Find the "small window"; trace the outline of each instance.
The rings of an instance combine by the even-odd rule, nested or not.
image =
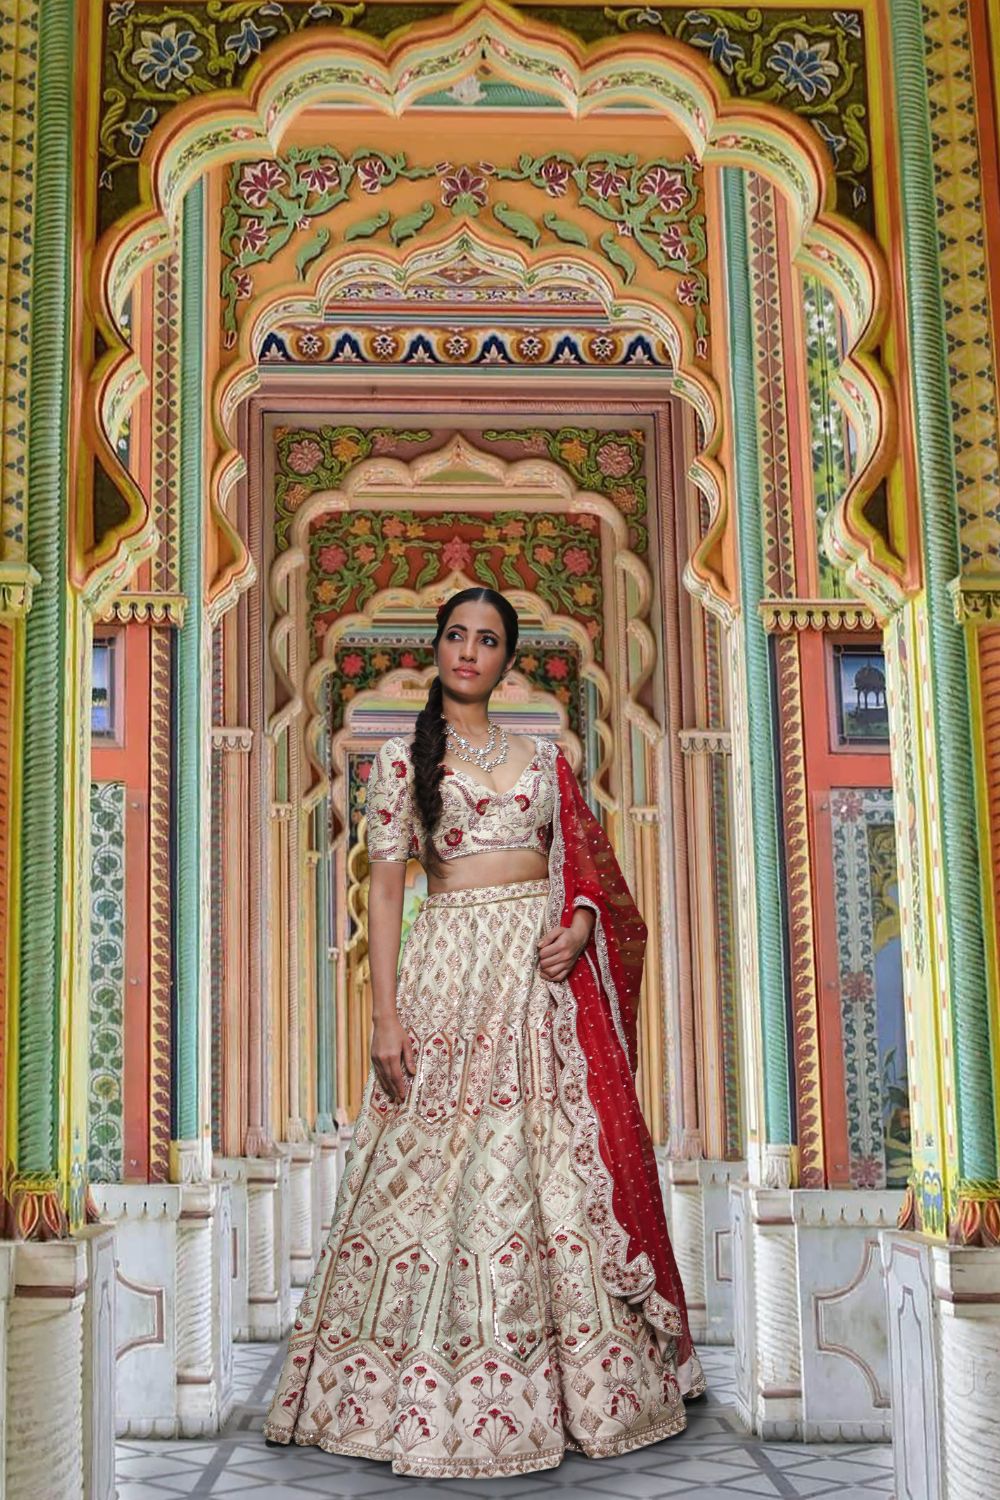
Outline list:
[[[889,744],[889,724],[885,657],[880,645],[835,642],[830,645],[832,672],[832,729],[833,749],[886,751]]]
[[[96,635],[93,642],[91,693],[91,731],[93,741],[102,744],[117,744],[121,742],[122,674],[122,639],[119,633]]]

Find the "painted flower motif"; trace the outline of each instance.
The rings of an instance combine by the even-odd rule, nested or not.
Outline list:
[[[831,796],[831,806],[834,817],[841,821],[850,822],[855,822],[862,817],[864,810],[863,798],[858,791],[846,790]]]
[[[395,335],[384,332],[376,335],[372,341],[372,351],[376,358],[383,360],[392,360],[396,355],[399,348],[399,340]]]
[[[238,270],[233,273],[232,278],[233,287],[238,300],[246,300],[252,295],[253,285],[253,279],[251,273],[245,270]]]
[[[545,660],[545,670],[550,679],[557,680],[564,680],[568,675],[569,669],[566,661],[562,656],[550,655]]]
[[[322,338],[314,332],[306,332],[298,336],[296,343],[299,352],[304,358],[313,359],[319,356],[323,351],[324,346]]]
[[[878,1188],[883,1185],[885,1168],[883,1159],[879,1157],[866,1157],[856,1159],[851,1165],[851,1177],[852,1185],[859,1188]]]
[[[835,163],[839,162],[840,153],[847,145],[847,138],[834,132],[821,119],[813,119],[811,122],[830,152]]]
[[[833,11],[832,15],[835,22],[845,33],[858,39],[862,39],[862,30],[860,16],[856,11]]]
[[[697,280],[689,277],[682,280],[677,284],[676,295],[678,302],[690,306],[697,304],[699,288]]]
[[[576,584],[572,591],[574,600],[580,605],[585,606],[593,603],[595,598],[595,592],[592,586],[586,583]]]
[[[588,184],[589,190],[601,199],[606,200],[621,194],[626,184],[626,176],[610,167],[598,167],[591,169],[588,178]]]
[[[387,165],[383,160],[377,157],[372,157],[362,160],[357,167],[357,177],[364,193],[375,194],[381,191],[388,170]]]
[[[132,156],[138,156],[141,152],[157,119],[157,110],[151,106],[147,106],[135,120],[123,122],[119,128],[126,139],[129,152]]]
[[[524,535],[525,525],[523,521],[516,519],[512,519],[504,523],[501,529],[504,536],[511,537],[520,537]]]
[[[567,572],[573,576],[580,576],[590,571],[590,558],[587,552],[582,548],[570,547],[563,554],[562,561]]]
[[[637,499],[634,488],[629,485],[614,486],[611,492],[611,497],[619,509],[625,514],[631,514],[637,509]]]
[[[323,449],[317,441],[308,438],[298,440],[290,445],[286,457],[287,466],[296,474],[305,475],[313,473],[323,461]]]
[[[462,359],[468,354],[471,348],[471,341],[463,334],[453,333],[445,340],[444,349],[449,358],[456,359]]]
[[[351,653],[342,658],[340,665],[342,673],[349,678],[357,677],[362,671],[364,667],[364,659],[359,653]]]
[[[442,204],[456,212],[468,212],[475,213],[487,202],[488,188],[486,177],[466,166],[460,166],[457,170],[442,178],[440,183]]]
[[[390,514],[385,516],[382,523],[382,530],[384,535],[388,537],[399,537],[405,535],[406,528],[405,524],[399,517]]]
[[[691,44],[707,52],[710,61],[728,75],[732,74],[735,63],[745,56],[744,47],[732,39],[727,28],[717,25],[713,27],[711,19],[702,13],[692,12],[687,17],[689,23],[705,28],[689,35],[687,39]]]
[[[268,231],[260,219],[254,217],[245,221],[239,242],[239,252],[241,256],[259,254],[267,244],[268,238]]]
[[[108,15],[109,26],[122,25],[131,14],[134,9],[134,0],[112,0],[112,4],[109,6]]]
[[[299,177],[300,182],[312,193],[324,193],[334,186],[339,182],[339,172],[332,162],[314,162],[300,168]]]
[[[598,518],[591,514],[580,514],[575,518],[575,522],[578,529],[589,531],[597,531],[599,524]]]
[[[671,224],[659,234],[659,243],[661,250],[672,260],[687,264],[688,252],[683,230],[679,224]]]
[[[666,212],[676,212],[687,201],[688,193],[682,174],[657,164],[645,173],[639,184],[639,191],[644,195],[656,198],[661,208]]]
[[[463,837],[463,833],[460,829],[453,827],[444,834],[444,842],[451,848],[457,847],[462,841]]]
[[[342,462],[346,463],[358,456],[361,451],[361,446],[357,439],[347,434],[342,434],[331,444],[331,453]]]
[[[539,169],[539,176],[547,194],[553,197],[560,197],[566,194],[570,179],[570,166],[565,163],[550,157]]]
[[[140,80],[147,83],[152,81],[156,88],[166,90],[172,82],[183,82],[192,76],[194,63],[202,56],[202,49],[196,45],[193,31],[186,28],[178,32],[176,20],[164,24],[160,30],[144,29],[140,32],[141,46],[133,51],[130,61],[137,67]]]
[[[616,340],[608,335],[598,335],[590,340],[589,347],[590,354],[593,359],[602,363],[607,362],[614,358],[617,348]]]
[[[536,546],[534,553],[535,560],[543,565],[547,565],[553,561],[555,554],[552,548],[544,544]]]
[[[708,340],[706,336],[699,336],[695,342],[695,353],[697,358],[706,359],[708,355]]]
[[[376,549],[369,543],[365,543],[355,547],[355,556],[362,564],[367,564],[375,560],[377,553]]]
[[[587,445],[578,438],[571,438],[560,442],[559,449],[561,456],[572,464],[580,464],[587,456],[588,451]]]
[[[270,193],[285,184],[287,180],[285,172],[276,162],[264,159],[258,162],[244,165],[238,184],[238,191],[244,200],[253,207],[262,208],[265,204]]]
[[[853,1003],[865,1003],[874,999],[874,987],[872,975],[864,970],[845,972],[841,979],[841,990],[843,998]]]
[[[798,91],[806,102],[813,100],[818,93],[828,97],[832,88],[831,80],[839,76],[840,67],[829,55],[831,44],[829,40],[817,42],[810,46],[805,36],[796,31],[791,40],[783,39],[777,42],[767,62],[767,67],[776,73],[785,87],[791,91]]]
[[[515,345],[517,352],[522,359],[528,362],[538,361],[544,351],[544,345],[542,339],[536,335],[526,334],[517,340]]]
[[[472,559],[472,550],[467,540],[455,534],[442,547],[441,555],[443,563],[449,570],[466,568]]]
[[[323,546],[318,552],[317,559],[320,567],[324,573],[334,573],[344,566],[347,560],[348,554],[342,546],[335,544]]]
[[[596,465],[605,476],[619,478],[631,472],[634,466],[633,456],[629,449],[623,444],[615,442],[605,442],[598,449],[595,456]]]
[[[403,667],[412,668],[417,666],[417,657],[411,652],[405,652],[400,655],[399,664]]]
[[[225,50],[236,55],[237,61],[241,66],[246,65],[252,57],[260,53],[264,42],[277,34],[275,26],[258,26],[250,17],[245,17],[242,22],[239,31],[229,35],[224,41]]]

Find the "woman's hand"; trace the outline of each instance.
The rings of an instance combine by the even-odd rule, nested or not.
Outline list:
[[[559,925],[542,934],[538,943],[539,969],[543,977],[554,982],[559,982],[567,978],[589,938],[596,915],[588,909],[578,908],[569,927]]]
[[[387,1018],[376,1018],[373,1023],[371,1051],[372,1059],[380,1085],[394,1102],[401,1102],[405,1099],[410,1080],[404,1072],[404,1067],[411,1076],[416,1072],[412,1044],[397,1017]]]

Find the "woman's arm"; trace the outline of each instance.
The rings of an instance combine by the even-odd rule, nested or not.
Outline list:
[[[373,1002],[372,1060],[383,1089],[394,1099],[400,1101],[405,1098],[409,1080],[405,1077],[404,1064],[411,1076],[415,1071],[411,1042],[400,1024],[396,1006],[397,970],[402,924],[406,863],[401,860],[376,860],[370,860],[370,879],[368,909],[368,943]]]

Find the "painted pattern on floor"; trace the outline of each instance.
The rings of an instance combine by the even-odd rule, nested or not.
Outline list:
[[[236,1405],[223,1435],[198,1440],[130,1441],[118,1445],[118,1500],[168,1500],[172,1497],[252,1495],[254,1500],[302,1500],[309,1496],[412,1500],[449,1496],[533,1500],[559,1492],[567,1496],[615,1497],[619,1500],[662,1500],[691,1496],[698,1500],[735,1500],[739,1497],[834,1498],[838,1500],[891,1500],[893,1489],[891,1449],[887,1446],[782,1444],[761,1442],[744,1434],[733,1408],[733,1351],[703,1347],[699,1352],[708,1378],[707,1398],[689,1407],[686,1433],[614,1459],[590,1460],[570,1452],[557,1468],[491,1480],[428,1479],[393,1474],[388,1465],[376,1461],[330,1455],[316,1448],[266,1448],[259,1431],[279,1373],[284,1346],[253,1344],[235,1346]]]

